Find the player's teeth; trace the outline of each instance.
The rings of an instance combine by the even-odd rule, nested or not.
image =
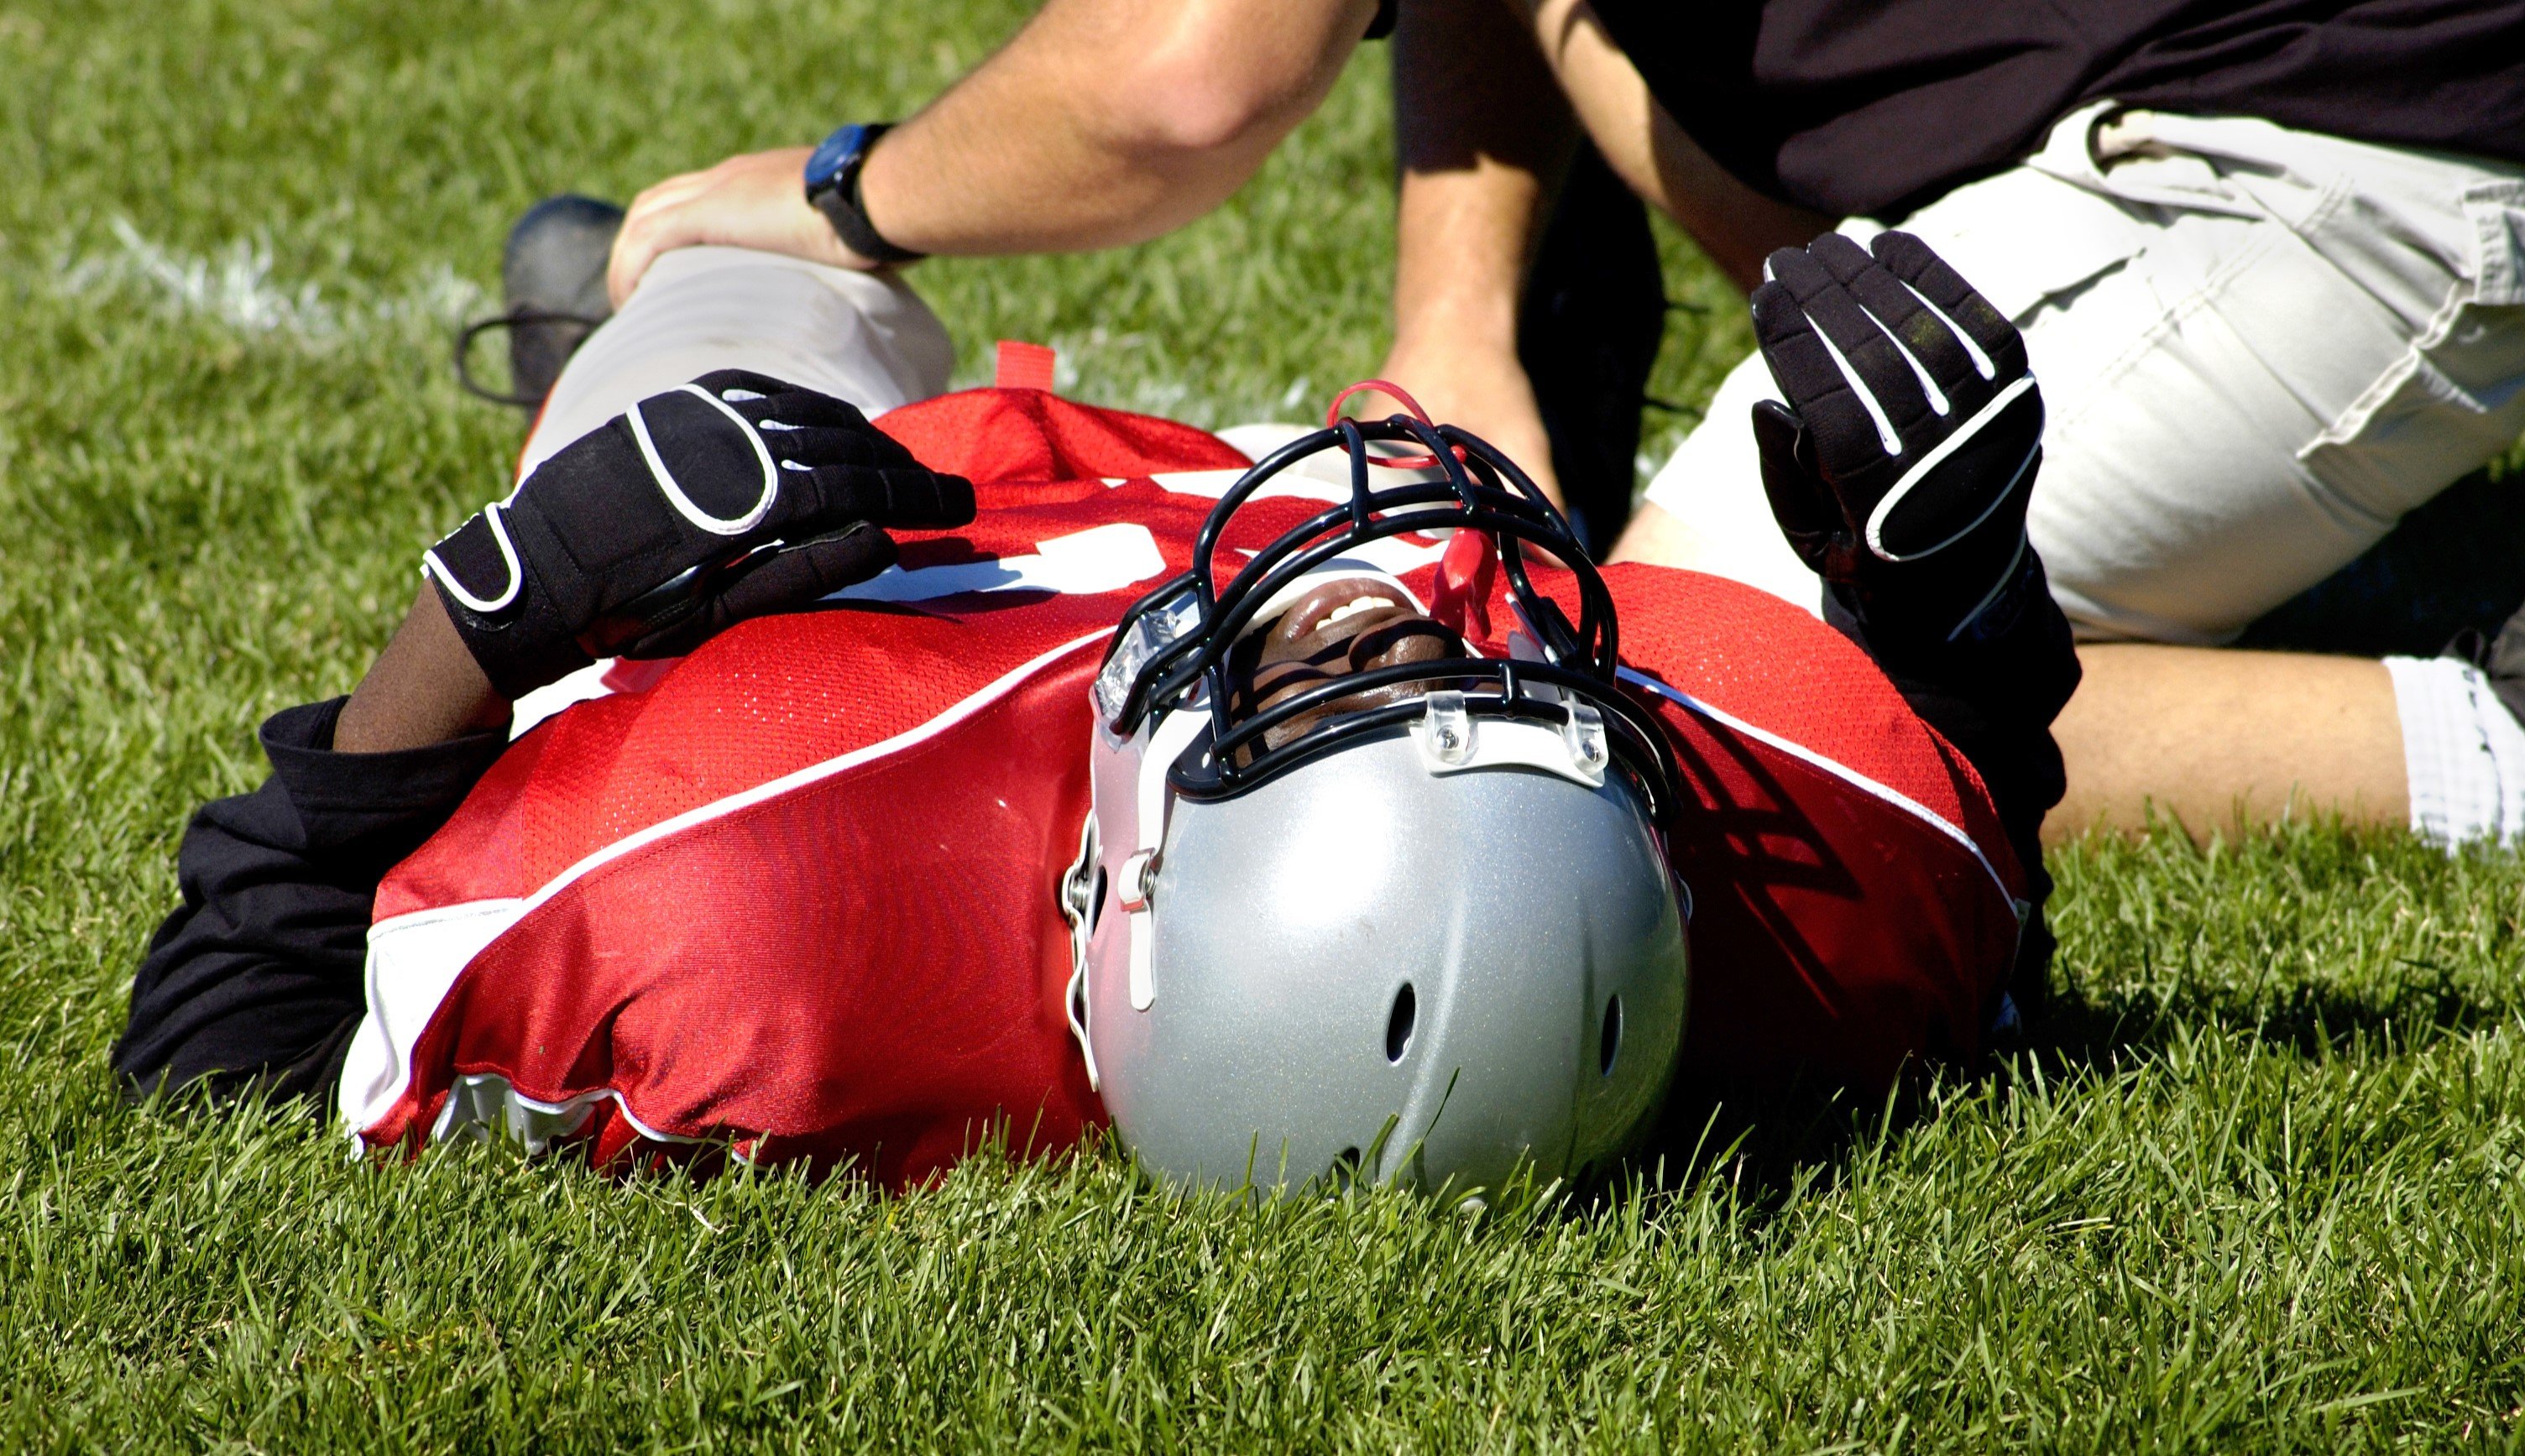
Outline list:
[[[1341,620],[1367,610],[1390,607],[1395,605],[1391,600],[1378,596],[1367,596],[1353,601],[1335,609],[1318,622],[1314,630],[1320,631]]]

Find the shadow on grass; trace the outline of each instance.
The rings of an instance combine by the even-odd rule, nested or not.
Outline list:
[[[1856,1152],[1899,1141],[1960,1097],[1991,1091],[2006,1098],[2029,1071],[2053,1088],[2123,1074],[2158,1060],[2185,1039],[2237,1038],[2308,1058],[2388,1053],[2511,1022],[2518,1015],[2515,999],[2484,994],[2478,979],[2448,965],[2405,960],[2409,973],[2386,995],[2300,983],[2246,1008],[2200,989],[2182,987],[2163,998],[2089,995],[2074,988],[2055,997],[2023,1033],[1988,1050],[1977,1062],[1924,1062],[1881,1095],[1809,1082],[1753,1089],[1687,1080],[1678,1084],[1634,1171],[1651,1189],[1673,1193],[1712,1178],[1725,1182],[1751,1229],[1759,1231],[1795,1201],[1836,1187]],[[1596,1207],[1609,1194],[1599,1188],[1573,1206]]]
[[[1688,1079],[1675,1087],[1654,1134],[1620,1177],[1583,1188],[1569,1205],[1573,1212],[1604,1208],[1632,1179],[1650,1194],[1677,1194],[1713,1181],[1723,1186],[1747,1231],[1758,1235],[1799,1199],[1829,1190],[1839,1182],[1857,1148],[1896,1140],[1929,1117],[1957,1089],[1975,1081],[1949,1068],[1905,1078],[1890,1093],[1878,1097],[1808,1082],[1755,1090]]]
[[[1988,1090],[2006,1098],[2032,1069],[2053,1089],[2128,1072],[2154,1059],[2182,1034],[2226,1028],[2307,1056],[2414,1044],[2509,1019],[2514,1010],[2456,995],[2408,996],[2388,1007],[2310,992],[2260,1019],[2190,1014],[2176,1007],[2134,1016],[2124,1008],[2080,1003],[2015,1049],[2016,1061],[1993,1055],[1978,1066],[1942,1065],[1925,1068],[1881,1096],[1812,1084],[1750,1092],[1701,1085],[1679,1086],[1650,1141],[1621,1174],[1580,1187],[1565,1207],[1573,1215],[1601,1212],[1622,1193],[1631,1179],[1649,1195],[1683,1195],[1713,1181],[1722,1186],[1746,1233],[1763,1238],[1795,1204],[1837,1189],[1857,1155],[1901,1141],[1956,1100]]]
[[[2059,997],[2023,1042],[2023,1050],[2040,1059],[2046,1072],[2109,1071],[2167,1048],[2178,1037],[2203,1031],[2240,1033],[2265,1044],[2312,1056],[2419,1045],[2448,1035],[2460,1035],[2497,1025],[2516,1014],[2514,1000],[2484,995],[2479,985],[2463,985],[2455,968],[2433,962],[2405,961],[2411,973],[2387,995],[2357,994],[2340,988],[2298,984],[2258,1007],[2241,1008],[2206,997],[2180,994],[2163,999]]]

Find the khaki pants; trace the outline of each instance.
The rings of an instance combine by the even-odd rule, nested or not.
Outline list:
[[[2216,644],[2371,547],[2404,514],[2525,433],[2525,169],[2357,143],[2253,121],[2119,112],[2106,103],[2072,114],[2025,165],[1953,192],[1905,221],[2022,326],[2049,410],[2046,462],[2029,521],[2060,603],[2083,637]],[[1811,607],[1819,590],[1780,538],[1761,492],[1747,412],[1774,389],[1758,355],[1724,380],[1707,418],[1652,482],[1649,498],[1679,519],[1687,544],[1679,563],[1734,577]],[[1877,224],[1856,218],[1843,229],[1864,239]]]
[[[660,255],[619,312],[589,337],[561,373],[520,458],[520,480],[556,452],[637,402],[714,370],[742,367],[847,400],[867,415],[945,392],[952,366],[952,345],[939,319],[906,283],[890,274],[862,273],[752,250],[703,245]]]

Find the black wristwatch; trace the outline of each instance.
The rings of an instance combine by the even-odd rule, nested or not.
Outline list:
[[[851,123],[838,128],[818,146],[806,165],[804,177],[807,200],[825,216],[838,236],[853,252],[885,266],[915,262],[926,255],[894,245],[879,233],[867,216],[860,194],[861,175],[876,141],[891,128],[892,123]]]

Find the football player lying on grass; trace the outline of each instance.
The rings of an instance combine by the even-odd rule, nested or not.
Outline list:
[[[900,282],[738,249],[679,250],[569,363],[508,497],[429,549],[413,610],[356,691],[266,721],[269,783],[198,812],[178,851],[182,897],[140,966],[116,1066],[133,1087],[331,1098],[351,1135],[380,1149],[491,1132],[601,1163],[807,1160],[903,1186],[945,1168],[995,1130],[1041,1155],[1108,1122],[1142,1161],[1176,1181],[1292,1187],[1324,1177],[1490,1186],[1523,1159],[1547,1177],[1603,1169],[1645,1135],[1673,1077],[1885,1085],[1915,1058],[1971,1058],[2045,977],[2037,829],[2061,781],[2048,727],[2078,668],[2023,529],[2043,414],[2017,332],[1920,244],[1891,233],[1869,254],[1835,236],[1776,255],[1754,315],[1786,400],[1759,419],[1774,503],[1790,541],[1833,584],[1837,626],[1728,580],[1639,563],[1597,570],[1517,467],[1473,438],[1404,415],[1314,432],[1255,463],[1215,436],[1014,387],[942,396],[944,333]],[[1368,462],[1376,441],[1419,466]]]

